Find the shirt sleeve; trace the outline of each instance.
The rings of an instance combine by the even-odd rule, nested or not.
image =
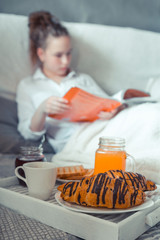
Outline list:
[[[31,94],[29,87],[23,79],[19,84],[17,90],[17,97],[16,97],[18,112],[18,121],[19,119],[18,126],[18,130],[25,139],[30,139],[37,140],[41,138],[41,137],[46,131],[45,129],[39,132],[35,132],[31,131],[30,126],[32,117],[35,111],[31,98],[29,94]]]

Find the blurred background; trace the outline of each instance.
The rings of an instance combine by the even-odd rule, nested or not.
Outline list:
[[[132,27],[151,31],[160,32],[160,0],[26,0],[0,0],[0,13],[11,13],[21,15],[27,15],[31,12],[41,10],[45,10],[49,11],[62,21],[73,22],[84,22],[109,25],[115,26]]]

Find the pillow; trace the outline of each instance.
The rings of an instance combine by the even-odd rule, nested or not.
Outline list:
[[[153,97],[160,100],[160,90],[159,92],[160,86],[160,76],[155,76],[157,77],[153,77],[149,79],[147,86],[146,91],[150,93],[152,97]]]
[[[17,130],[18,119],[17,116],[17,103],[14,101],[1,97],[0,98],[0,146],[0,152],[3,153],[18,153],[19,151],[20,146],[38,146],[40,143],[40,141],[26,140],[23,138]],[[43,147],[44,149],[44,153],[54,153],[54,151],[50,144],[49,144],[47,140],[44,143]]]

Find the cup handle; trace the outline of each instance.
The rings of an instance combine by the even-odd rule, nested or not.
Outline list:
[[[20,166],[15,169],[15,174],[18,178],[22,180],[27,184],[26,178],[22,177],[19,173],[19,171],[18,173],[19,169],[22,169],[24,172],[24,170],[23,166]]]
[[[129,154],[127,152],[126,155],[127,156],[126,163],[126,171],[130,171],[135,172],[135,158]],[[128,166],[129,164],[128,168],[129,166],[129,169],[127,169],[127,162],[129,161]]]

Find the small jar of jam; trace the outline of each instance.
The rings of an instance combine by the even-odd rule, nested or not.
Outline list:
[[[45,161],[45,158],[43,153],[43,149],[42,147],[30,146],[24,146],[20,147],[20,152],[15,161],[15,168],[19,166],[21,166],[25,163],[32,162],[38,162],[36,161],[40,162]],[[23,177],[25,177],[25,174],[23,170],[21,169],[19,169],[19,174]],[[24,186],[26,186],[25,182],[18,178],[19,183]]]

